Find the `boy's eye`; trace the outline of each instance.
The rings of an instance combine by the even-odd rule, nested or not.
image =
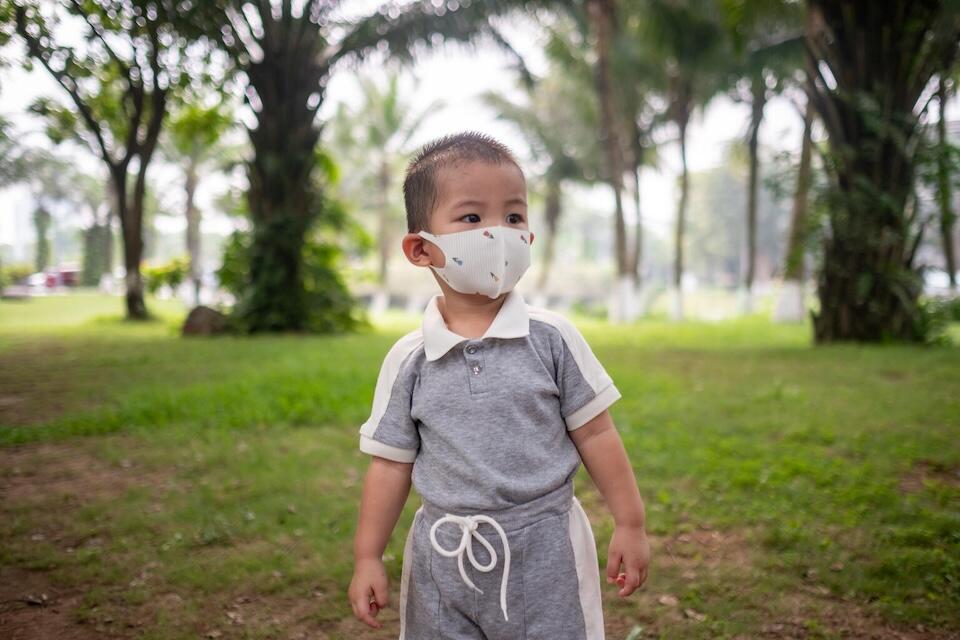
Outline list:
[[[461,220],[464,221],[473,223],[476,222],[480,222],[480,217],[476,214],[467,214],[462,216]]]
[[[509,223],[514,224],[518,224],[523,222],[523,217],[519,214],[513,213],[509,214],[507,219]]]

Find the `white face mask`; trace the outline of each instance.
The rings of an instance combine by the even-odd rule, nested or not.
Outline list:
[[[530,264],[530,247],[531,233],[527,230],[510,227],[494,226],[453,233],[436,235],[421,230],[418,234],[435,244],[444,252],[445,267],[430,267],[456,291],[467,294],[482,294],[493,299],[513,289]]]

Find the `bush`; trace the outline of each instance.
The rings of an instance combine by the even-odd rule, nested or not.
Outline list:
[[[4,287],[21,283],[35,271],[32,265],[26,264],[13,264],[5,266],[0,266],[0,290]]]
[[[181,257],[172,260],[165,264],[153,267],[146,267],[143,272],[146,290],[151,294],[155,295],[160,288],[164,285],[169,286],[172,290],[176,290],[185,279],[187,275],[189,267],[189,263],[187,258]]]
[[[304,244],[302,256],[303,279],[309,313],[307,331],[325,333],[351,330],[365,323],[359,313],[354,299],[343,282],[335,267],[341,252],[339,247],[309,239]],[[222,264],[216,273],[221,286],[233,295],[238,302],[242,300],[249,285],[249,254],[252,243],[251,233],[246,231],[235,231],[225,243]],[[241,320],[234,312],[231,316],[231,327],[246,333]]]
[[[924,333],[926,337],[926,342],[935,344],[949,342],[949,337],[947,331],[950,322],[960,322],[960,297],[934,297],[932,298],[921,298],[918,305],[919,313]]]

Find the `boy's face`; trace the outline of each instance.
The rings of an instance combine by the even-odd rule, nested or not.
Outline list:
[[[439,235],[498,225],[529,230],[525,180],[520,169],[510,162],[496,164],[479,161],[470,161],[451,168],[441,169],[438,176],[438,193],[435,208],[430,217],[430,228],[426,231]],[[444,267],[446,258],[439,247],[415,234],[406,234],[402,243],[404,252],[410,262],[418,266],[429,266]],[[445,295],[464,296],[451,288],[434,274]],[[529,241],[533,243],[533,232]]]

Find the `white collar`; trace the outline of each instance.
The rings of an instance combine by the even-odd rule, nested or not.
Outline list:
[[[428,361],[439,359],[454,346],[468,339],[449,330],[438,308],[439,293],[430,299],[424,312],[422,323],[422,332],[426,357]],[[513,289],[507,295],[495,318],[481,339],[492,337],[499,338],[514,338],[529,335],[529,317],[526,303],[519,292]]]

